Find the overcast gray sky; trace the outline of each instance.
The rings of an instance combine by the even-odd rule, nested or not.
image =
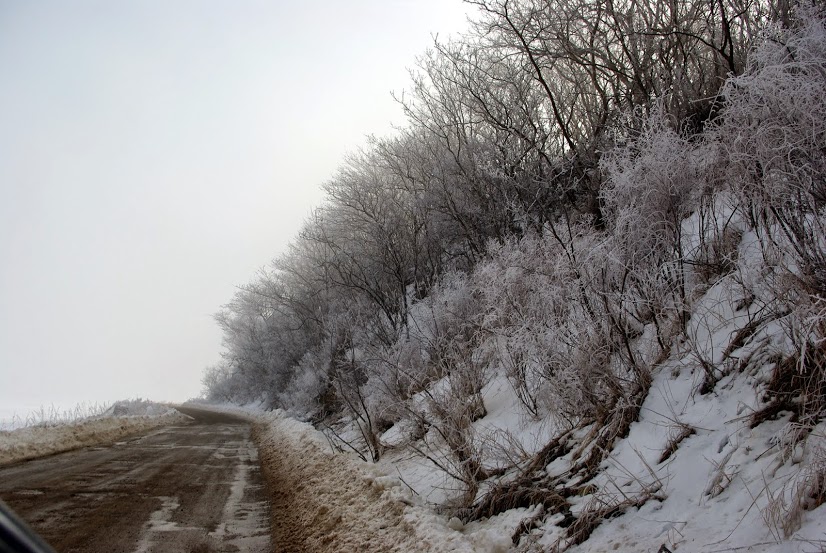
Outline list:
[[[281,251],[321,196],[319,185],[332,174],[345,153],[363,143],[366,134],[385,134],[404,118],[389,94],[408,86],[407,69],[431,42],[432,33],[444,35],[464,29],[467,7],[458,0],[356,0],[268,1],[234,0],[56,1],[0,0],[0,409],[138,397],[177,401],[199,394],[202,368],[218,360],[221,336],[211,316],[261,266]]]

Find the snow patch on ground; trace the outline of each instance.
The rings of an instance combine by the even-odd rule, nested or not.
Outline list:
[[[152,549],[155,539],[157,533],[175,531],[179,529],[176,523],[170,521],[173,514],[180,506],[179,498],[166,496],[157,497],[161,502],[161,507],[150,515],[150,519],[145,526],[135,553],[149,553]]]
[[[219,542],[229,544],[235,547],[240,551],[251,552],[261,552],[268,551],[270,543],[269,522],[267,518],[268,507],[266,502],[245,500],[245,497],[253,487],[250,481],[249,474],[258,463],[258,457],[257,450],[251,442],[246,441],[238,451],[239,462],[230,489],[230,494],[224,507],[222,521],[210,536],[217,538]]]

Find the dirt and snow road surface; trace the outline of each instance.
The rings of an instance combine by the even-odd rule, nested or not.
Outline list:
[[[195,419],[191,424],[172,426],[108,447],[94,447],[0,468],[0,496],[59,552],[130,552],[141,553],[171,551],[198,553],[242,551],[261,552],[270,550],[270,512],[257,458],[257,449],[251,440],[249,423],[224,415],[193,409],[180,409]]]

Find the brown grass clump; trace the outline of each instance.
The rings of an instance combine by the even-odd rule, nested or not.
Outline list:
[[[805,512],[811,511],[826,503],[826,450],[818,448],[815,454],[815,459],[801,468],[800,472],[788,483],[776,490],[772,491],[767,486],[768,504],[761,510],[766,524],[779,542],[781,537],[790,538],[801,527]]]
[[[819,459],[805,468],[795,486],[790,508],[783,525],[784,534],[788,539],[801,525],[804,512],[813,510],[826,502],[826,452],[821,450]]]
[[[654,496],[650,493],[646,492],[634,497],[628,497],[618,502],[610,501],[606,502],[601,498],[595,497],[590,505],[580,513],[566,531],[565,537],[566,547],[580,544],[587,540],[596,528],[606,520],[622,515],[630,507],[640,507]]]
[[[459,516],[466,522],[492,516],[514,508],[540,507],[537,513],[518,527],[511,538],[515,545],[547,516],[562,514],[564,519],[558,525],[567,528],[566,541],[570,545],[581,543],[605,519],[619,514],[630,506],[641,505],[652,497],[653,491],[644,491],[641,495],[616,502],[610,497],[593,499],[600,504],[574,516],[571,512],[570,497],[593,494],[596,490],[589,482],[596,476],[600,464],[611,451],[615,442],[628,434],[631,424],[638,419],[641,406],[650,385],[650,379],[643,379],[624,397],[617,397],[612,406],[603,410],[603,419],[587,420],[557,437],[544,447],[513,480],[495,486],[471,507],[460,512]],[[552,477],[544,470],[553,460],[570,454],[573,466],[564,475]],[[590,432],[574,444],[573,434],[589,426],[593,427]]]
[[[783,360],[775,365],[770,381],[767,385],[765,394],[766,404],[752,415],[751,422],[752,427],[777,416],[780,412],[787,411],[792,413],[792,422],[800,422],[804,424],[812,424],[826,415],[826,347],[822,344],[818,345],[806,344],[809,346]]]
[[[567,510],[568,504],[566,498],[570,493],[561,492],[542,474],[546,466],[555,459],[564,455],[570,451],[568,443],[572,431],[568,431],[557,437],[536,454],[529,464],[522,470],[521,475],[511,482],[497,484],[482,498],[473,505],[459,513],[459,517],[466,522],[493,516],[514,508],[542,505],[547,514]]]

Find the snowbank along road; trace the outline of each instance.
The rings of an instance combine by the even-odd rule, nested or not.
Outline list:
[[[234,417],[187,408],[180,410],[196,419],[192,424],[173,426],[109,447],[90,448],[0,468],[0,496],[59,552],[129,552],[142,553],[172,551],[199,553],[218,551],[264,552],[270,550],[269,509],[257,458],[257,450],[251,441],[249,424]]]

